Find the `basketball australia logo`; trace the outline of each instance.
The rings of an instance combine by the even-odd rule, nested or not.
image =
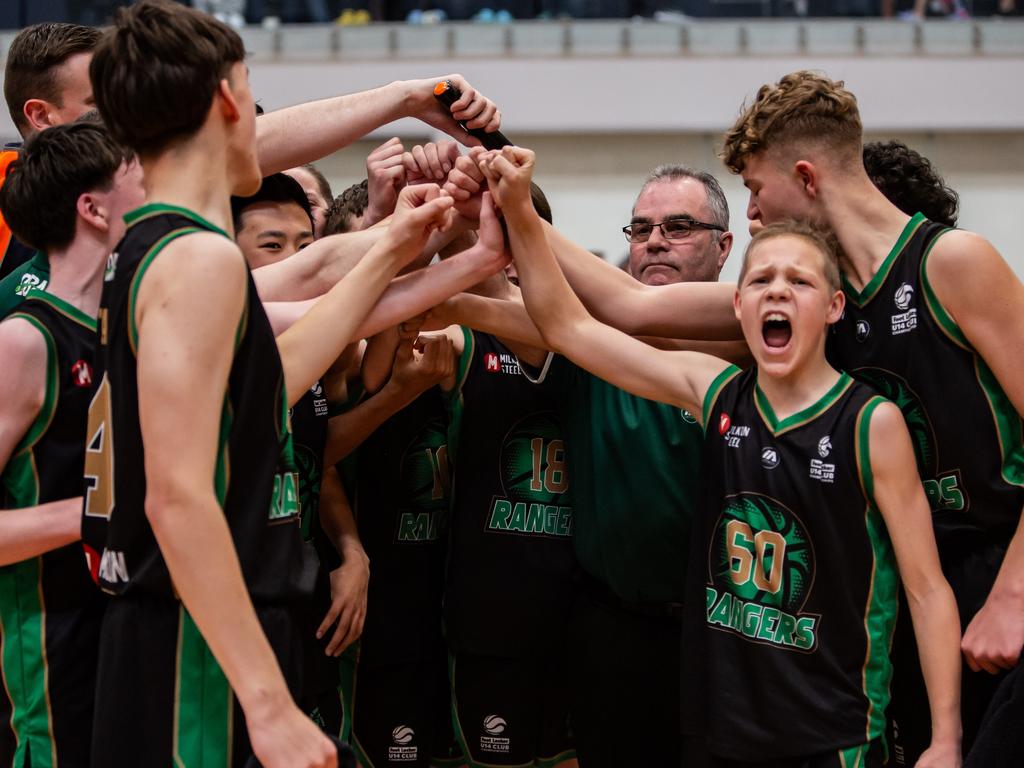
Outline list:
[[[891,319],[892,327],[892,335],[899,335],[915,330],[917,323],[916,308],[911,308],[914,291],[914,287],[904,282],[896,291],[894,297],[895,304],[900,313],[894,314]]]
[[[507,723],[505,719],[497,715],[488,715],[483,718],[482,725],[482,733],[480,737],[480,747],[482,751],[497,753],[508,753],[510,749],[510,739],[502,734],[506,732]]]
[[[710,585],[706,587],[706,619],[709,627],[734,633],[751,641],[804,651],[816,649],[818,616],[802,613],[814,580],[814,550],[805,526],[796,514],[776,501],[760,494],[741,494],[727,498],[714,531],[709,557]]]
[[[414,745],[410,746],[415,736],[415,732],[411,727],[404,725],[399,725],[392,730],[392,737],[393,745],[388,748],[388,762],[416,762],[418,758],[418,748]]]

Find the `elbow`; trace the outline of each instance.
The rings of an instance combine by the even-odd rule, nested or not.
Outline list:
[[[198,494],[176,486],[158,484],[148,487],[144,504],[145,515],[157,538],[162,533],[187,520],[191,511],[208,504],[212,503],[219,507],[213,494]]]

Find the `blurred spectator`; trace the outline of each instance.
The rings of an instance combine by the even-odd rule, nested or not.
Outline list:
[[[193,0],[193,7],[206,13],[211,14],[220,21],[238,29],[242,28],[245,24],[244,12],[245,8],[245,0]]]

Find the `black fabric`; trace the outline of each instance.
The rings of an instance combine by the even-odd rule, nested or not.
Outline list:
[[[464,378],[455,396],[449,449],[454,471],[451,529],[445,599],[445,628],[451,649],[495,656],[548,656],[551,645],[562,643],[574,592],[575,557],[572,544],[573,495],[566,465],[564,436],[556,408],[567,384],[567,360],[555,356],[546,371],[531,371],[528,380],[516,355],[492,335],[471,332],[460,364],[465,364]]]
[[[981,724],[972,749],[966,753],[965,768],[1018,768],[1024,753],[1024,728],[1020,728],[1024,720],[1024,675],[1020,664],[1005,675],[992,698]]]
[[[447,417],[441,393],[434,387],[387,420],[358,448],[354,508],[361,541],[371,563],[366,619],[360,644],[360,659],[363,664],[391,664],[429,659],[441,640],[441,613],[451,485],[447,441]]]
[[[73,767],[88,765],[99,631],[106,601],[93,583],[81,545],[75,543],[0,569],[0,599],[4,600],[3,615],[10,623],[0,627],[0,645],[6,649],[0,673],[0,766],[11,765],[17,740],[10,728],[12,709],[27,709],[26,701],[12,701],[6,674],[21,674],[21,670],[6,668],[12,656],[16,664],[25,663],[31,671],[32,658],[40,654],[45,668],[45,690],[34,690],[31,673],[12,690],[24,689],[28,697],[44,697],[51,721],[52,736],[35,742],[47,741],[60,764]],[[96,336],[94,327],[82,314],[49,294],[33,294],[23,302],[14,315],[33,319],[46,329],[54,345],[55,358],[49,363],[56,380],[55,409],[44,431],[30,449],[37,491],[34,498],[20,498],[4,483],[2,508],[15,508],[81,496],[89,389]],[[35,621],[41,618],[44,647],[40,653]],[[41,734],[21,733],[20,740],[36,740]],[[9,480],[6,467],[1,477]],[[20,647],[25,655],[11,649]]]
[[[217,451],[219,474],[225,486],[221,502],[248,589],[255,602],[285,601],[309,594],[316,569],[301,541],[297,478],[283,392],[283,376],[276,341],[251,277],[247,276],[247,299],[224,398],[221,436]],[[137,593],[171,599],[175,598],[170,576],[144,512],[146,489],[144,453],[139,422],[133,310],[137,271],[146,258],[163,258],[163,247],[176,237],[186,237],[195,232],[225,234],[189,210],[151,204],[126,216],[128,231],[110,258],[100,309],[103,331],[96,361],[96,375],[109,381],[112,416],[114,510],[109,524],[93,534],[84,526],[83,537],[96,549],[124,560],[121,573],[100,573],[101,588],[114,594],[125,595]]]
[[[691,570],[694,593],[685,608],[683,721],[688,733],[705,733],[713,753],[736,760],[779,758],[823,752],[882,736],[889,677],[888,651],[897,602],[895,563],[881,517],[865,493],[870,474],[862,475],[857,448],[867,424],[861,420],[876,395],[845,375],[817,403],[778,423],[757,386],[756,366],[729,379],[706,414],[706,496],[695,528],[697,560]]]
[[[182,608],[179,603],[157,599],[128,597],[111,601],[103,622],[97,678],[97,697],[93,731],[92,768],[132,768],[173,765],[177,667]],[[302,650],[291,611],[283,607],[257,607],[257,616],[293,696],[297,694]],[[233,718],[230,730],[231,746],[231,768],[243,768],[252,754],[243,711],[233,696]],[[224,731],[211,730],[208,737],[216,740]]]
[[[561,755],[572,757],[573,738],[569,723],[569,684],[564,645],[548,645],[548,655],[541,659],[511,659],[457,653],[450,659],[456,733],[466,753],[469,766],[519,766],[542,760],[548,761]]]
[[[355,754],[349,745],[341,741],[336,737],[330,734],[327,734],[336,747],[338,760],[338,768],[357,768],[358,763]],[[245,768],[261,768],[261,763],[253,756],[247,762]]]
[[[352,742],[360,753],[365,768],[395,765],[428,768],[435,756],[448,759],[453,739],[450,711],[450,692],[447,671],[447,651],[438,643],[431,655],[415,661],[380,665],[366,664],[361,657],[356,669],[354,703],[351,714]]]
[[[942,312],[931,296],[925,270],[927,255],[946,227],[915,216],[882,269],[865,291],[858,293],[846,286],[847,300],[844,313],[829,334],[826,351],[831,364],[869,385],[901,408],[911,433],[920,472],[931,506],[940,558],[946,559],[948,550],[962,550],[967,541],[983,547],[991,543],[1007,544],[1016,529],[1024,503],[1024,489],[1019,480],[1023,436],[1021,419],[999,388],[984,361],[954,329],[940,321]],[[1001,434],[996,424],[1005,422],[1005,431]],[[1004,462],[1004,453],[1017,455]]]
[[[833,750],[808,756],[748,762],[727,759],[709,754],[700,741],[688,739],[684,745],[684,757],[680,768],[880,768],[888,764],[885,760],[885,747],[880,740],[872,741],[860,756],[860,762],[844,759],[838,751]]]
[[[680,668],[681,619],[635,612],[614,604],[592,589],[580,591],[570,619],[568,663],[571,677],[571,719],[580,768],[620,768],[624,766],[673,766],[679,763],[681,751],[679,674]]]

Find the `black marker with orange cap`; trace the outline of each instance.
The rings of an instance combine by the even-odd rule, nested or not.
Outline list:
[[[459,125],[470,135],[479,140],[484,148],[491,150],[498,149],[513,143],[499,131],[487,132],[480,128],[467,128],[464,122],[458,121]],[[450,81],[446,80],[436,83],[434,90],[434,95],[444,106],[450,110],[452,105],[462,96],[461,91]]]

